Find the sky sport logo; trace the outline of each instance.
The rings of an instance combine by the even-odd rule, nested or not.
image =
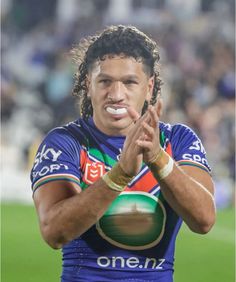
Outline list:
[[[135,257],[133,257],[125,258],[120,256],[118,257],[111,257],[111,258],[104,256],[102,256],[97,258],[97,263],[99,267],[105,268],[109,267],[116,268],[130,268],[149,269],[153,269],[162,270],[164,266],[162,266],[165,261],[165,259],[146,258],[144,262],[144,263],[141,264],[139,258]]]

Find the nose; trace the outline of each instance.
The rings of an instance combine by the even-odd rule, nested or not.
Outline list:
[[[108,96],[113,102],[122,101],[124,97],[125,93],[125,89],[123,83],[120,81],[114,81],[111,86],[109,90]]]

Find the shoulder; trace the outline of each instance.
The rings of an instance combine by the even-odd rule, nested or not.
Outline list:
[[[168,123],[160,122],[160,130],[169,138],[180,138],[187,135],[192,135],[197,136],[193,129],[192,129],[188,126],[184,124],[180,123],[172,124]]]
[[[162,124],[162,130],[166,136],[167,140],[171,145],[171,149],[173,153],[173,158],[178,161],[179,165],[192,165],[197,166],[209,172],[211,169],[208,163],[206,156],[206,152],[201,140],[195,132],[195,131],[188,126],[184,124],[178,124],[180,123],[172,125],[166,124]]]
[[[186,125],[181,123],[172,124],[160,122],[160,129],[162,137],[162,139],[166,140],[166,142],[170,142],[172,146],[173,147],[177,146],[181,144],[182,146],[187,143],[187,144],[191,144],[193,142],[197,140],[200,141],[200,139],[193,129]]]
[[[83,143],[83,141],[85,138],[86,134],[85,123],[82,119],[78,119],[62,126],[54,128],[47,133],[43,141],[44,142],[48,142],[48,141],[59,144],[61,145],[70,143],[73,144]]]
[[[54,162],[56,158],[64,158],[62,159],[68,158],[75,161],[79,158],[81,149],[83,145],[83,139],[79,133],[78,120],[67,124],[63,126],[57,127],[48,132],[42,141],[39,147],[35,158],[35,162],[36,166],[40,163],[44,161],[49,161],[51,158]]]

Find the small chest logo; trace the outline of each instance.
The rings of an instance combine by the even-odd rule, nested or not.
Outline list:
[[[105,168],[103,163],[95,162],[89,162],[91,163],[86,163],[84,175],[83,179],[85,183],[90,184],[92,184],[100,178],[105,172]]]

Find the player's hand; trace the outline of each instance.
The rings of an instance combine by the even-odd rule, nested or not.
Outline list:
[[[141,126],[143,131],[139,138],[136,140],[136,144],[143,150],[143,159],[145,163],[149,163],[155,160],[156,157],[161,148],[159,138],[160,140],[159,134],[160,136],[159,127],[159,119],[161,114],[162,108],[162,103],[159,99],[155,107],[153,106],[149,106],[147,113],[149,118],[142,121]]]
[[[126,139],[124,145],[119,162],[122,168],[128,175],[133,176],[137,175],[141,168],[143,160],[143,151],[142,147],[137,144],[136,141],[141,138],[144,138],[144,132],[142,126],[141,127],[142,122],[146,122],[148,123],[150,118],[148,113],[145,113],[141,118],[140,115],[134,109],[130,108],[129,107],[128,112],[133,122],[132,126],[126,136]]]

